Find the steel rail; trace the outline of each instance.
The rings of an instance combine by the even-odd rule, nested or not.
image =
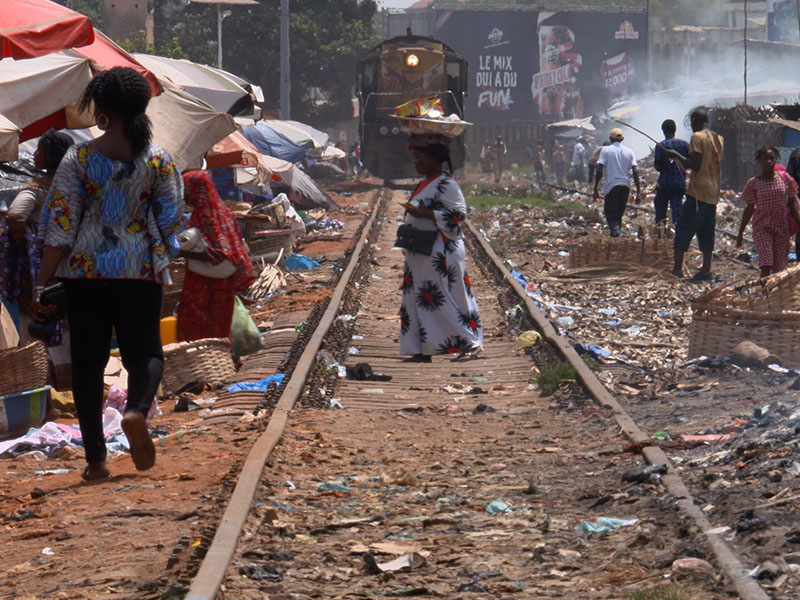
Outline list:
[[[310,339],[281,395],[280,399],[271,416],[266,429],[258,438],[248,454],[230,499],[209,548],[184,600],[214,600],[223,582],[260,481],[265,464],[283,434],[289,414],[301,395],[325,336],[336,318],[339,306],[366,244],[374,222],[380,210],[387,203],[383,192],[377,199],[371,213],[362,230],[361,236],[339,281],[317,328]]]
[[[652,442],[638,426],[626,411],[613,397],[568,341],[558,334],[544,313],[538,309],[524,289],[506,268],[502,261],[481,234],[471,223],[467,222],[467,227],[481,248],[524,304],[528,313],[544,337],[575,370],[587,391],[598,403],[611,409],[618,426],[633,443]],[[663,450],[655,445],[643,447],[642,454],[648,463],[654,465],[665,465],[669,471],[662,476],[662,482],[669,493],[677,499],[677,506],[704,534],[719,564],[734,586],[741,600],[769,600],[769,596],[748,573],[720,533],[715,533],[712,526],[673,467]]]

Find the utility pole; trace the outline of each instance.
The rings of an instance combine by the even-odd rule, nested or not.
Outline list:
[[[280,52],[281,63],[280,74],[280,107],[281,119],[290,119],[290,87],[291,83],[290,74],[290,54],[289,31],[290,17],[289,0],[281,0]]]
[[[748,38],[747,40],[748,32],[748,0],[744,0],[744,38],[743,42],[744,54],[744,69],[743,73],[744,87],[744,104],[747,105],[748,101],[748,83],[747,79],[748,63]]]

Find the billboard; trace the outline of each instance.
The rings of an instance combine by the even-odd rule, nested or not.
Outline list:
[[[769,41],[776,41],[797,44],[800,40],[800,32],[798,28],[798,23],[797,0],[768,0],[767,5],[767,15],[768,19],[767,26],[768,31],[767,36]]]
[[[640,88],[646,77],[647,19],[646,13],[563,13],[520,11],[441,11],[437,12],[435,36],[469,60],[469,96],[466,101],[465,116],[470,121],[489,124],[506,124],[512,122],[551,122],[588,116],[604,110],[617,100]]]

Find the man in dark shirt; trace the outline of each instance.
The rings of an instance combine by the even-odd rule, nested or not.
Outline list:
[[[654,165],[659,174],[654,202],[656,224],[662,223],[667,218],[667,205],[671,208],[673,225],[677,223],[680,216],[686,185],[686,173],[677,162],[669,159],[663,149],[675,150],[685,157],[689,152],[689,146],[686,141],[675,137],[676,131],[676,123],[670,119],[666,119],[661,126],[665,139],[655,148]]]

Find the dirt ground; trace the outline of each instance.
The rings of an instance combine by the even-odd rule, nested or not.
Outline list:
[[[681,521],[660,485],[623,483],[622,474],[642,464],[638,455],[621,452],[626,443],[611,419],[575,387],[545,398],[530,384],[534,364],[514,347],[516,336],[511,334],[494,284],[485,280],[474,264],[467,263],[486,333],[486,348],[481,358],[461,363],[437,355],[431,365],[405,365],[399,357],[397,307],[401,256],[390,249],[395,227],[387,226],[380,236],[370,284],[363,296],[351,343],[360,350],[346,362],[368,361],[376,371],[393,376],[392,381],[340,382],[334,394],[345,410],[301,410],[291,416],[287,432],[269,462],[257,500],[225,583],[224,598],[251,599],[359,598],[377,596],[435,598],[555,598],[618,599],[661,582],[693,599],[729,599],[723,584],[707,577],[670,578],[670,568],[677,559],[706,557],[696,531]],[[630,519],[630,524],[607,533],[582,532],[581,523],[604,516]],[[396,572],[384,564],[405,556],[413,565]]]
[[[646,433],[664,448],[715,527],[725,528],[727,540],[773,599],[788,599],[800,596],[800,533],[797,527],[797,512],[800,507],[800,452],[796,442],[800,428],[800,401],[795,370],[736,367],[725,356],[690,362],[687,351],[692,318],[691,299],[712,285],[755,279],[759,273],[748,255],[750,246],[738,251],[725,232],[738,228],[739,209],[726,209],[719,221],[717,245],[713,269],[717,280],[710,284],[675,279],[659,269],[617,267],[592,271],[570,269],[570,254],[574,243],[588,236],[605,235],[600,216],[583,215],[555,219],[548,210],[502,207],[497,210],[473,215],[497,249],[529,280],[532,297],[572,342],[590,350],[587,357],[600,377]],[[628,213],[628,236],[652,219],[651,213]],[[513,184],[508,191],[491,186],[485,193],[515,194]],[[572,196],[556,194],[555,205]],[[712,437],[685,440],[683,435]]]
[[[254,433],[247,421],[207,426],[200,411],[174,413],[175,398],[161,401],[162,416],[153,419],[152,427],[164,436],[157,442],[158,458],[152,471],[136,472],[127,453],[110,457],[111,479],[90,485],[82,482],[79,475],[84,464],[80,447],[50,460],[33,452],[2,461],[0,472],[0,523],[4,529],[0,549],[4,559],[0,568],[0,597],[30,600],[97,598],[159,598],[168,580],[174,579],[209,524],[217,520],[238,466],[252,444]],[[332,195],[342,208],[325,216],[346,223],[336,238],[304,245],[302,239],[295,251],[326,258],[320,269],[288,275],[288,286],[276,297],[251,308],[255,319],[262,325],[268,325],[286,314],[304,314],[317,302],[331,293],[336,263],[351,246],[353,236],[375,196],[374,189],[346,182],[333,187]],[[215,389],[201,394],[206,398],[219,395]],[[68,472],[52,474],[36,473],[61,469]],[[64,423],[75,424],[75,419],[63,419]]]

